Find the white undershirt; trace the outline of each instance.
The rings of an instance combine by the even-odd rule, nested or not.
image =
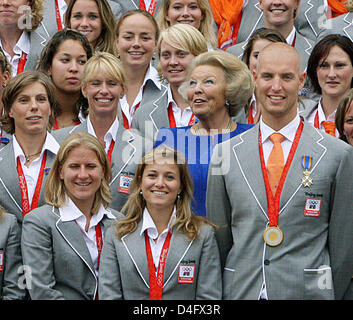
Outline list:
[[[164,243],[169,231],[171,231],[171,227],[176,219],[176,209],[174,206],[174,210],[169,221],[168,226],[158,237],[158,231],[152,218],[149,213],[147,208],[144,209],[143,216],[142,228],[140,234],[141,236],[145,236],[144,235],[145,230],[147,230],[147,234],[149,238],[150,242],[153,259],[156,271],[157,273],[158,268],[161,251],[163,247]]]

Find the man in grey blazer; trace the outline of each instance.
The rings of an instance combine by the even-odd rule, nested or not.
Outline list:
[[[112,180],[110,184],[112,191],[112,200],[110,207],[115,210],[120,211],[127,200],[129,193],[128,187],[134,175],[140,160],[144,154],[145,150],[153,148],[152,142],[146,143],[138,133],[124,129],[122,121],[120,121],[115,144],[113,149],[111,158],[112,176]],[[78,126],[65,128],[52,132],[53,135],[60,145],[64,141],[67,136],[74,132],[88,132],[87,121],[85,121]]]
[[[261,0],[257,3],[248,3],[244,10],[242,21],[256,21],[256,24],[246,23],[246,25],[241,24],[239,31],[240,38],[238,34],[237,44],[233,45],[226,50],[240,58],[241,58],[246,45],[252,33],[259,28],[264,27],[276,30],[280,32],[290,45],[294,46],[300,54],[302,63],[301,68],[302,72],[306,70],[307,64],[314,42],[310,39],[300,34],[295,27],[295,23],[299,8],[300,0],[293,0],[287,1],[288,6],[281,2],[277,2],[273,5],[271,0]],[[282,14],[273,14],[274,9],[283,10]],[[248,34],[244,41],[243,35]],[[250,19],[245,19],[249,14]]]
[[[251,129],[227,142],[216,146],[209,170],[207,197],[207,217],[221,227],[216,232],[223,267],[224,299],[342,299],[350,284],[353,271],[353,199],[351,195],[353,168],[353,149],[347,144],[317,130],[300,118],[297,112],[298,91],[304,84],[305,76],[300,70],[300,56],[291,46],[281,43],[273,43],[260,52],[257,69],[254,76],[262,109],[262,116],[259,123]],[[280,144],[285,164],[281,178],[271,191],[269,184],[267,161],[273,148],[271,133],[281,133],[284,137]]]

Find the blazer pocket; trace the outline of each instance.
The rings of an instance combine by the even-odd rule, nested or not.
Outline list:
[[[334,295],[332,275],[331,267],[327,266],[323,266],[317,269],[304,269],[304,300],[330,300],[334,299]]]
[[[232,290],[234,290],[234,281],[235,269],[226,267],[224,267],[223,276],[223,299],[228,300],[232,299]]]

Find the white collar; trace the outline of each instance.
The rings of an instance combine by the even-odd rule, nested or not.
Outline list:
[[[117,116],[107,132],[104,137],[104,141],[113,139],[115,142],[119,126],[119,122]],[[88,113],[87,120],[87,132],[95,137],[97,137],[95,133],[95,131],[92,124],[90,120],[90,116]]]
[[[141,235],[147,230],[148,234],[152,239],[156,239],[158,236],[158,232],[154,222],[146,206],[143,213],[143,219],[142,226],[140,234]],[[162,233],[169,231],[171,231],[171,227],[174,222],[175,222],[176,218],[176,207],[174,206],[173,212],[171,216],[169,221],[168,226]]]
[[[337,109],[336,109],[326,118],[325,114],[323,110],[322,104],[321,103],[322,99],[320,99],[318,103],[318,107],[317,109],[319,120],[319,124],[320,124],[324,121],[332,121],[335,117]]]
[[[71,221],[75,220],[84,215],[77,207],[71,199],[71,198],[67,196],[64,205],[59,208],[60,215],[63,222]],[[93,215],[90,222],[90,226],[94,226],[96,225],[103,219],[104,215],[111,219],[116,219],[116,218],[109,210],[105,209],[103,205],[101,205],[98,211],[95,215]]]
[[[147,81],[149,80],[153,81],[153,82],[160,91],[161,89],[161,82],[159,79],[159,75],[157,70],[153,67],[151,63],[146,73],[143,83],[142,87],[144,87]]]
[[[289,123],[278,131],[276,131],[264,123],[262,119],[262,115],[260,118],[260,127],[261,131],[262,143],[263,143],[268,139],[270,135],[276,132],[280,133],[287,139],[292,142],[294,141],[295,135],[300,122],[300,118],[298,114],[297,114],[295,118]]]
[[[292,45],[293,41],[295,40],[296,30],[294,26],[293,25],[293,29],[292,30],[286,39],[287,44]]]
[[[40,158],[43,154],[46,149],[56,155],[58,153],[60,146],[53,136],[48,132],[47,131],[46,139],[42,148]],[[15,159],[20,156],[20,159],[25,159],[25,156],[23,151],[16,138],[15,133],[13,136],[13,147],[14,151]]]

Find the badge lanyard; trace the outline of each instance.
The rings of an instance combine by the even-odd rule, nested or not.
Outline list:
[[[40,193],[43,180],[45,166],[47,153],[46,154],[46,150],[43,155],[43,157],[38,178],[33,197],[32,202],[30,207],[29,202],[29,200],[27,184],[25,178],[19,157],[17,157],[17,169],[21,191],[22,211],[22,215],[23,217],[29,212],[34,209],[38,207]]]
[[[20,58],[17,70],[17,75],[23,72],[24,70],[25,65],[27,60],[27,54],[24,52],[22,52],[21,58]]]
[[[127,118],[125,114],[123,113],[125,112],[122,112],[123,118],[123,122],[124,128],[129,130],[131,127]],[[134,114],[135,114],[140,105],[140,104],[142,100],[146,85],[144,85],[142,92],[142,96],[141,100],[136,106],[134,110]]]
[[[170,101],[168,108],[168,112],[169,124],[170,128],[177,128],[173,110],[172,109],[172,104]],[[190,126],[194,124],[195,122],[195,116],[193,113],[189,121],[188,126]]]
[[[299,141],[303,128],[303,123],[301,120],[297,130],[297,131],[284,168],[280,179],[279,184],[274,196],[273,195],[270,186],[267,170],[265,164],[263,152],[261,133],[261,130],[259,130],[259,145],[260,159],[264,180],[267,198],[268,206],[268,214],[269,222],[270,226],[278,226],[279,210],[280,198],[284,183],[292,161],[298,145]]]
[[[112,138],[108,152],[108,158],[111,165],[112,150],[113,151],[115,143],[115,142]]]
[[[58,0],[55,0],[56,4],[55,2],[56,8],[56,19],[57,23],[58,31],[60,31],[64,28],[63,27],[61,19],[60,12],[58,4]]]
[[[148,10],[146,10],[146,8],[144,0],[140,0],[140,9],[143,10],[147,11],[152,15],[154,15],[157,3],[157,0],[152,0],[151,4],[150,5]]]
[[[169,249],[171,237],[173,235],[169,231],[165,241],[161,253],[158,267],[157,276],[156,276],[151,247],[149,238],[147,234],[147,229],[145,232],[145,239],[146,251],[148,263],[149,274],[150,292],[150,300],[162,300],[163,284],[163,280],[166,260]]]
[[[58,130],[59,128],[60,130],[59,125],[56,118],[55,117],[54,122],[53,130]],[[80,120],[77,120],[75,124],[76,125],[77,125],[81,124]]]

